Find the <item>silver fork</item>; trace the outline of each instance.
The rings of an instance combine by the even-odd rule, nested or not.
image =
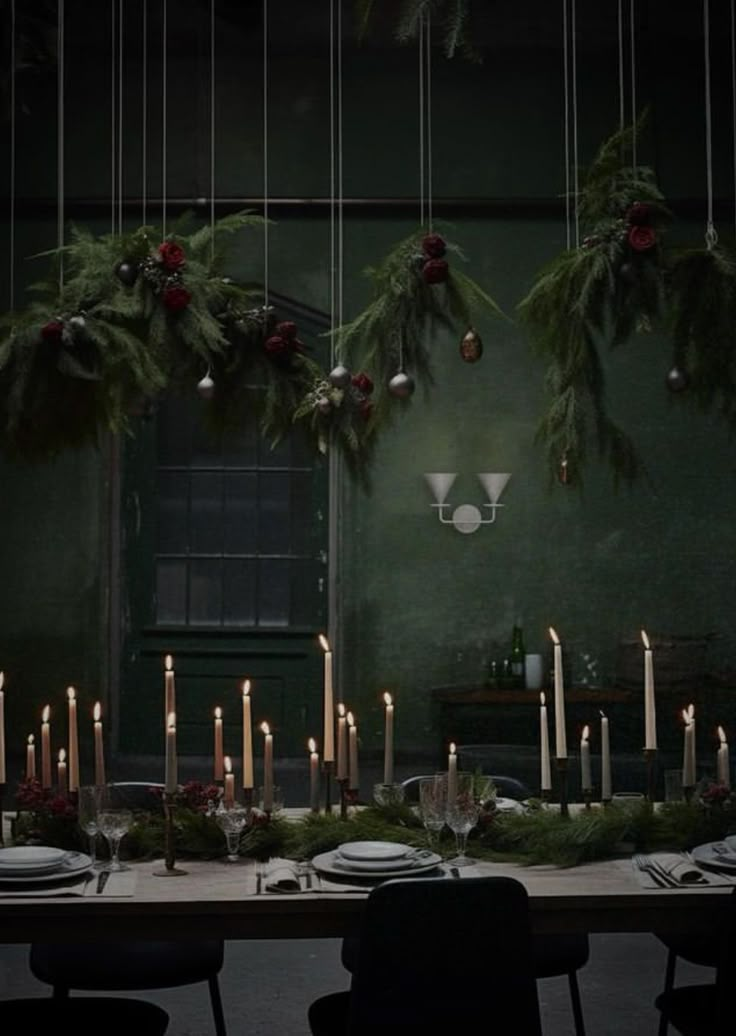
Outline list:
[[[650,858],[640,854],[635,854],[634,859],[635,865],[641,870],[648,873],[659,887],[666,888],[673,888],[680,887],[678,883],[658,867]]]

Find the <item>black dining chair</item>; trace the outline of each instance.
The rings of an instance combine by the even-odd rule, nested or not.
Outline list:
[[[511,1018],[514,1036],[541,1036],[539,1005],[533,969],[531,928],[528,898],[524,885],[510,877],[470,878],[458,881],[417,878],[387,881],[370,891],[363,916],[356,963],[349,990],[319,998],[309,1006],[308,1019],[313,1036],[374,1036],[379,1032],[476,1032],[480,1021],[485,1033],[508,1033]]]
[[[128,998],[98,997],[80,997],[62,1001],[52,998],[20,998],[0,1001],[0,1015],[3,1031],[9,1033],[66,1032],[104,1032],[106,1036],[163,1036],[168,1030],[169,1014],[159,1006],[149,1002]]]

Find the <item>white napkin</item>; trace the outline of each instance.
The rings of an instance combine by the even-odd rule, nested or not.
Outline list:
[[[297,864],[293,861],[280,858],[272,858],[267,866],[264,883],[264,887],[266,891],[281,893],[299,893],[302,889]]]
[[[696,888],[731,885],[736,884],[736,878],[729,875],[702,870],[690,861],[686,854],[670,853],[655,853],[647,858],[656,864],[667,874],[677,881],[682,888]],[[663,888],[662,884],[648,871],[638,868],[634,857],[632,861],[634,873],[641,887],[647,889]]]
[[[0,889],[0,898],[61,898],[72,897],[113,898],[134,896],[138,874],[133,871],[124,871],[111,873],[102,892],[97,894],[98,872],[82,875],[77,882],[61,885]]]

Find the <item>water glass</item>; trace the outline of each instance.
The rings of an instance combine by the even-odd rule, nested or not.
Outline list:
[[[88,837],[89,851],[93,869],[96,865],[96,844],[99,831],[98,818],[103,788],[99,785],[79,786],[77,808],[79,825]]]
[[[112,872],[120,871],[129,869],[126,865],[122,864],[119,857],[119,849],[121,840],[133,825],[133,814],[131,810],[121,805],[121,797],[115,793],[114,784],[100,789],[100,799],[98,807],[97,822],[98,831],[102,834],[108,844],[110,855],[110,863],[106,869]]]
[[[455,794],[448,797],[446,816],[446,822],[456,836],[457,856],[447,862],[456,867],[467,866],[472,862],[466,855],[467,838],[469,833],[477,824],[480,812],[480,805],[475,795],[474,778],[472,774],[458,773],[457,778],[457,789]]]
[[[426,831],[429,848],[434,849],[440,833],[445,824],[447,804],[447,778],[445,773],[423,778],[419,782],[419,812]]]
[[[249,810],[245,807],[237,804],[226,808],[222,802],[212,814],[225,836],[227,847],[227,861],[232,863],[239,860],[238,850],[242,832],[247,823]]]

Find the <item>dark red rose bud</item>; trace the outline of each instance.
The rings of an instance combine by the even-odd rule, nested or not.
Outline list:
[[[186,308],[189,304],[191,300],[191,293],[186,289],[180,286],[173,286],[168,288],[163,292],[162,297],[163,302],[167,309],[173,312],[177,312]]]
[[[446,252],[446,244],[443,238],[436,234],[429,234],[424,237],[422,241],[422,249],[425,255],[429,258],[442,258]]]
[[[266,352],[273,356],[280,356],[286,353],[289,349],[289,344],[286,339],[279,335],[273,335],[266,339],[264,346]]]
[[[41,335],[44,341],[57,343],[55,342],[60,342],[64,328],[62,321],[51,320],[44,325],[41,330]]]
[[[651,207],[645,203],[635,202],[629,208],[626,213],[626,218],[629,223],[633,225],[642,225],[649,222],[651,215]]]
[[[648,251],[655,245],[657,238],[656,232],[652,227],[644,225],[634,225],[630,230],[628,236],[629,245],[634,251],[641,252]]]
[[[445,282],[447,280],[449,269],[448,264],[444,259],[438,258],[429,259],[423,266],[422,271],[425,282],[429,284],[437,284]]]
[[[275,328],[275,334],[289,341],[296,338],[298,329],[296,323],[292,321],[282,321],[277,324]]]
[[[360,372],[351,378],[352,385],[361,392],[366,395],[369,395],[373,392],[374,384],[371,378],[365,372]]]
[[[180,269],[186,264],[186,258],[183,248],[175,242],[166,241],[159,245],[158,250],[159,258],[164,268],[171,271],[175,271]]]

